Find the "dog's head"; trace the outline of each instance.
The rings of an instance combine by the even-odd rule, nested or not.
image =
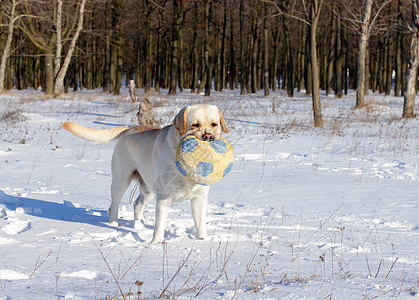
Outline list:
[[[221,131],[228,133],[223,117],[217,106],[205,104],[198,104],[190,106],[183,107],[174,120],[174,126],[178,131],[181,138],[188,135],[193,135],[197,138],[206,141],[212,141],[215,139],[219,139],[221,135]]]

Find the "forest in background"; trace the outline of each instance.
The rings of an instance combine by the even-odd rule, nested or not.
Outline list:
[[[194,0],[2,0],[0,7],[0,92],[10,89],[41,89],[49,95],[80,89],[100,89],[118,95],[123,81],[135,80],[136,87],[143,89],[145,94],[153,90],[168,89],[170,95],[188,88],[192,92],[210,94],[211,90],[240,89],[242,94],[264,90],[266,95],[278,89],[285,89],[290,98],[296,90],[312,94],[315,126],[322,126],[320,102],[318,94],[320,89],[339,98],[350,89],[357,89],[357,108],[363,105],[363,96],[370,90],[389,95],[402,96],[405,92],[405,117],[414,117],[414,100],[416,95],[418,54],[418,0]],[[406,99],[409,70],[414,72],[414,99]]]

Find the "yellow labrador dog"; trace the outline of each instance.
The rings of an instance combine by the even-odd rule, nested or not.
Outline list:
[[[220,137],[221,131],[228,133],[223,117],[216,106],[204,104],[199,104],[182,108],[175,118],[173,124],[160,129],[155,129],[144,131],[139,127],[118,127],[101,130],[93,129],[69,122],[63,123],[63,127],[78,137],[98,143],[105,143],[114,139],[118,139],[112,158],[112,182],[111,191],[112,203],[109,209],[109,223],[113,226],[118,226],[118,207],[125,192],[132,180],[137,180],[141,191],[134,204],[134,217],[139,220],[143,220],[143,213],[146,203],[155,197],[157,201],[156,207],[155,226],[152,243],[162,242],[164,238],[164,230],[167,220],[168,212],[172,202],[190,199],[193,217],[197,233],[197,238],[202,239],[207,236],[206,221],[206,212],[209,187],[191,183],[185,177],[180,175],[175,165],[175,154],[178,144],[182,138],[188,135],[193,135],[198,138],[209,142]]]

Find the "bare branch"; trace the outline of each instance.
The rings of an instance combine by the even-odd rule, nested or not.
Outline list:
[[[283,15],[294,19],[299,21],[305,23],[305,24],[310,26],[310,22],[305,19],[302,18],[296,15],[285,12],[276,4],[277,3],[271,0],[260,0],[263,2],[274,5],[274,7],[278,10],[278,14],[272,15],[275,16],[279,16]]]

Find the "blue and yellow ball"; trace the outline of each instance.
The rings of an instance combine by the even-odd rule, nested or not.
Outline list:
[[[232,146],[225,138],[221,137],[219,139],[209,142],[200,140],[194,136],[186,136],[179,144],[177,148],[175,163],[178,170],[184,176],[192,183],[204,185],[211,185],[222,179],[226,174],[230,172],[233,166],[234,158],[234,152]]]

